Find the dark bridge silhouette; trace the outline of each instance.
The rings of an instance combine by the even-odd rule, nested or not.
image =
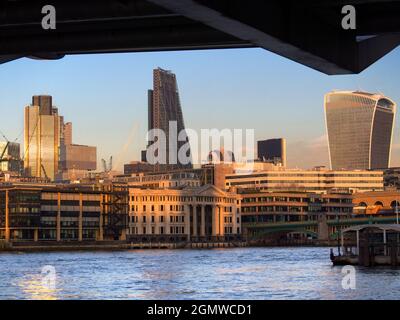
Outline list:
[[[266,223],[245,223],[243,227],[247,229],[249,239],[259,239],[275,233],[285,234],[293,232],[301,232],[312,236],[321,237],[321,232],[323,228],[320,228],[318,221],[298,221],[296,222]],[[323,222],[327,224],[328,229],[326,230],[327,234],[323,236],[329,239],[337,239],[338,235],[338,231],[334,232],[333,231],[356,225],[369,224],[385,224],[396,223],[396,216],[374,217],[372,216],[359,218],[358,217],[346,218],[338,220],[330,220]]]
[[[327,74],[343,74],[358,73],[396,47],[400,42],[400,0],[302,0],[254,0],[250,1],[234,0],[72,0],[0,0],[0,63],[24,57],[30,57],[42,59],[56,59],[71,54],[148,51],[225,48],[239,48],[260,47],[278,54]],[[41,12],[43,5],[53,5],[56,9],[56,30],[44,30],[40,24],[44,15]],[[356,30],[343,30],[341,23],[344,16],[341,11],[343,6],[350,4],[356,7]]]

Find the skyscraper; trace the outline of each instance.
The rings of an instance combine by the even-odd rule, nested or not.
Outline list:
[[[47,176],[50,180],[54,180],[59,168],[59,153],[62,122],[62,118],[58,114],[58,110],[52,104],[52,96],[41,95],[32,97],[32,105],[25,107],[24,140],[24,167],[27,174],[36,177],[44,178]]]
[[[387,168],[390,166],[390,158],[392,138],[396,108],[395,102],[381,94],[375,94],[357,91],[334,91],[325,95],[324,105],[329,148],[330,165],[333,170],[344,169],[364,169]]]
[[[166,148],[165,152],[166,160],[166,164],[155,164],[155,171],[161,171],[182,168],[191,168],[192,164],[181,164],[178,158],[178,150],[188,141],[177,141],[177,139],[171,139],[175,146],[170,145],[170,141],[169,130],[171,121],[175,121],[177,126],[177,134],[178,134],[185,129],[176,76],[170,71],[165,70],[158,68],[153,71],[153,90],[148,90],[148,129],[162,129],[166,136]],[[174,155],[177,161],[170,163],[170,153],[177,153]]]
[[[257,149],[258,159],[262,161],[268,161],[276,163],[281,163],[282,166],[286,167],[286,141],[283,137],[278,139],[274,139],[262,140],[257,142]]]
[[[97,166],[97,148],[94,146],[81,145],[73,143],[73,136],[72,123],[68,122],[62,125],[62,137],[60,147],[60,152],[59,175],[56,176],[58,180],[74,180],[82,178],[90,171],[96,170]]]
[[[62,129],[63,133],[63,144],[67,145],[71,145],[72,143],[72,123],[70,122],[68,122],[64,124]]]

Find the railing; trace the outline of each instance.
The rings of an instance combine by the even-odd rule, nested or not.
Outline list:
[[[302,226],[300,227],[309,226],[314,226],[318,225],[318,221],[316,220],[311,220],[309,221],[302,221],[284,222],[264,223],[257,223],[253,222],[247,223],[243,223],[244,227],[249,228],[272,228],[291,227]]]
[[[238,241],[243,242],[245,241],[241,235],[235,235],[213,236],[191,236],[189,240],[188,235],[175,235],[177,236],[169,235],[133,235],[128,237],[127,242],[154,243],[176,243],[181,242],[204,243],[229,242],[236,242]]]
[[[337,220],[337,219],[333,220],[329,220],[327,221],[328,225],[352,225],[363,224],[372,223],[370,224],[377,223],[385,223],[396,222],[396,217],[371,217],[373,216],[366,218],[361,218],[341,219]]]

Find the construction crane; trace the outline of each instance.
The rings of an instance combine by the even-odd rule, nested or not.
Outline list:
[[[12,160],[12,157],[8,156],[5,157],[6,152],[10,144],[10,142],[4,134],[0,131],[1,136],[2,135],[6,142],[6,144],[2,152],[1,151],[0,160],[0,165],[2,162],[6,162]],[[1,172],[1,167],[0,170]]]
[[[4,149],[1,151],[0,149],[0,165],[2,162],[13,161],[19,162],[18,166],[19,168],[18,170],[21,175],[23,173],[23,169],[21,165],[22,163],[20,158],[19,155],[17,156],[11,152],[11,154],[7,155],[6,154],[6,153],[12,142],[11,141],[8,140],[8,139],[2,131],[0,129],[0,134],[4,139],[6,142]],[[20,135],[13,141],[14,144],[18,139],[19,139]],[[11,165],[12,168],[15,165]]]
[[[47,181],[51,181],[50,180],[48,176],[44,166],[43,165],[42,163],[41,165],[41,169],[42,169],[45,176],[45,178]]]
[[[6,144],[1,154],[0,158],[0,162],[4,162],[10,160],[6,158],[4,158],[4,156],[5,154],[10,143],[10,142],[4,134],[0,131],[1,136],[2,135],[6,142]]]
[[[8,158],[4,158],[4,156],[6,152],[10,142],[8,140],[0,156],[0,162],[4,162],[9,160]]]

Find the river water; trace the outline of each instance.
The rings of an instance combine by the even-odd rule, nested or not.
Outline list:
[[[0,299],[400,299],[400,269],[384,268],[355,268],[355,289],[344,289],[342,285],[344,275],[341,267],[333,267],[329,261],[329,248],[297,248],[248,248],[201,250],[143,250],[99,252],[4,253],[0,253]],[[347,284],[354,284],[351,279]]]

